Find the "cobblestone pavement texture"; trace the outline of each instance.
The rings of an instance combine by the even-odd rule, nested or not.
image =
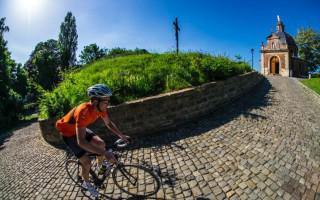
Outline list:
[[[166,199],[309,199],[320,199],[320,104],[306,94],[295,78],[269,77],[252,92],[226,107],[219,110],[214,113],[172,130],[163,132],[159,135],[140,138],[134,143],[132,149],[124,153],[126,162],[146,164],[159,167],[161,172],[162,185],[160,190],[155,197]],[[63,150],[54,148],[46,144],[40,137],[38,123],[33,123],[1,136],[0,141],[0,199],[89,199],[67,176],[64,166],[66,156]],[[115,186],[110,184],[106,193],[113,198],[128,197],[120,192]]]

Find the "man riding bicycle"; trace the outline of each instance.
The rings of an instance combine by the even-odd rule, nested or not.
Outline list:
[[[128,143],[128,136],[124,135],[109,118],[108,111],[108,106],[112,92],[108,87],[103,84],[97,84],[87,88],[87,93],[90,98],[90,101],[81,104],[70,111],[63,117],[56,122],[56,127],[62,136],[64,141],[71,149],[77,158],[79,158],[81,165],[81,175],[83,179],[83,183],[82,186],[90,192],[94,196],[98,196],[98,192],[89,181],[89,173],[91,165],[91,161],[87,154],[88,152],[102,155],[97,157],[98,163],[100,165],[102,173],[110,165],[105,161],[107,160],[111,162],[117,162],[113,154],[105,150],[105,142],[86,127],[93,123],[100,117],[103,119],[104,123],[109,130],[123,140]]]

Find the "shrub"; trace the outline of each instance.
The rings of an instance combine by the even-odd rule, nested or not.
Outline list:
[[[8,98],[0,104],[0,125],[1,123],[0,129],[8,128],[9,127],[15,124],[22,116],[23,106],[22,96],[12,90],[11,91],[10,89]]]

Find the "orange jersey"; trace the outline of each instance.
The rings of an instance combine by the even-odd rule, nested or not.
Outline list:
[[[57,130],[64,136],[69,137],[75,136],[76,134],[76,127],[80,127],[82,128],[86,127],[94,122],[100,117],[104,117],[108,114],[105,112],[97,112],[90,102],[87,102],[82,104],[68,112],[64,117],[58,120],[57,119],[56,126]]]

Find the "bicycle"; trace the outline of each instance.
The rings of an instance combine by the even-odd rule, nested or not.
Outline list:
[[[119,155],[115,152],[115,156],[118,161],[117,164],[113,164],[104,174],[100,175],[98,174],[99,168],[96,159],[97,154],[89,154],[91,161],[91,165],[89,177],[91,182],[95,185],[96,189],[101,189],[98,191],[100,197],[105,196],[103,189],[106,188],[104,183],[111,173],[113,183],[122,191],[134,197],[143,198],[149,197],[155,194],[159,191],[160,187],[160,178],[150,169],[142,165],[134,164],[125,164],[118,159]],[[67,158],[65,166],[67,173],[72,180],[74,182],[83,189],[82,184],[83,181],[80,175],[80,163],[79,159],[73,158]],[[120,139],[118,139],[114,144],[112,148],[108,149],[108,151],[113,152],[114,147],[117,149],[126,147],[127,143]],[[111,184],[108,179],[108,184]]]

